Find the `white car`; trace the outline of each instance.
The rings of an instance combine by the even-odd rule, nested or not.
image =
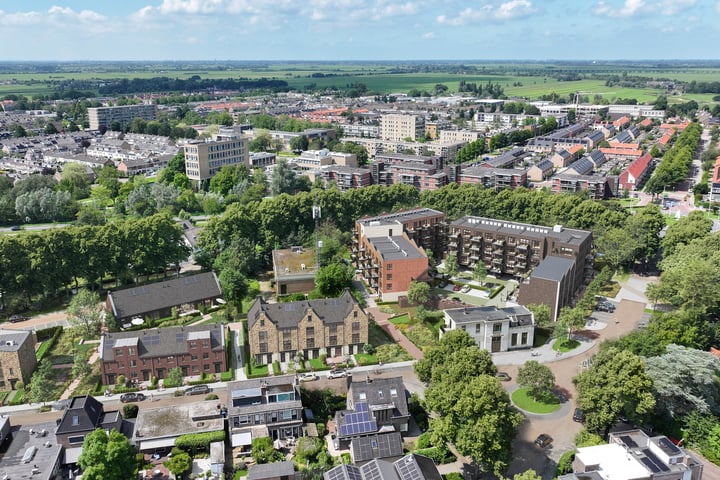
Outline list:
[[[306,372],[299,375],[299,381],[302,382],[314,381],[318,379],[318,376],[313,372]]]
[[[347,371],[343,370],[332,370],[328,372],[327,377],[329,379],[333,379],[346,377],[347,375]]]
[[[469,285],[465,285],[467,286],[462,287],[460,291],[463,293],[467,293],[470,292],[471,288]]]

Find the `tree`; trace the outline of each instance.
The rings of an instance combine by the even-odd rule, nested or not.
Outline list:
[[[586,416],[586,428],[592,432],[600,433],[606,439],[610,428],[615,424],[619,416],[624,415],[638,423],[652,413],[656,403],[652,393],[653,383],[652,378],[646,373],[643,359],[630,352],[611,347],[600,351],[595,358],[591,367],[578,375],[574,380],[578,393],[578,406],[584,409]]]
[[[535,322],[537,326],[542,327],[547,327],[551,325],[551,311],[549,306],[545,304],[530,304],[525,306],[533,313]]]
[[[631,260],[636,247],[636,243],[637,239],[633,238],[627,230],[623,228],[611,228],[604,231],[596,237],[595,242],[599,252],[603,254],[603,257],[613,269],[617,269]]]
[[[483,279],[487,276],[487,268],[482,260],[478,260],[473,268],[472,277],[473,275],[473,280],[477,281],[481,281]]]
[[[42,360],[31,377],[29,397],[32,402],[40,403],[40,402],[44,403],[50,399],[54,398],[54,391],[55,383],[53,377],[52,366],[49,360],[47,358]]]
[[[683,417],[693,411],[707,415],[720,413],[720,391],[716,382],[716,373],[720,365],[720,361],[708,352],[697,350],[676,345],[667,345],[665,354],[645,359],[646,371],[653,381],[653,388],[657,402],[657,411],[674,418]]]
[[[170,459],[166,460],[163,464],[177,478],[182,478],[183,474],[191,469],[192,465],[192,458],[188,453],[181,449],[174,447],[172,450],[172,455]]]
[[[169,370],[166,379],[165,377],[164,385],[167,387],[179,387],[183,385],[183,381],[184,379],[182,370],[180,367],[176,367]]]
[[[538,474],[535,470],[531,469],[529,469],[522,473],[515,474],[513,478],[513,480],[542,480],[542,476]]]
[[[296,187],[296,174],[290,167],[286,159],[282,158],[277,161],[272,173],[270,189],[272,195],[278,195],[282,193],[286,193],[290,194],[295,193]]]
[[[135,456],[135,449],[124,435],[113,429],[109,432],[99,428],[86,435],[83,445],[83,450],[78,459],[78,463],[83,470],[83,478],[89,480],[125,480],[136,477],[137,467]]]
[[[10,129],[13,135],[13,137],[18,138],[27,137],[27,132],[23,126],[19,124],[13,124]]]
[[[315,284],[320,294],[326,297],[336,297],[340,295],[345,288],[350,288],[352,284],[353,273],[352,269],[345,265],[334,263],[320,268],[316,274],[315,279]]]
[[[575,330],[582,327],[585,323],[585,315],[581,307],[572,308],[568,306],[564,306],[559,313],[557,323],[567,326],[568,332],[568,340],[571,333]]]
[[[61,180],[58,187],[61,190],[67,191],[71,193],[73,199],[78,199],[87,198],[90,194],[90,180],[85,166],[78,163],[68,163],[63,167]]]
[[[263,464],[276,462],[284,460],[284,455],[273,447],[272,439],[269,437],[261,437],[252,439],[251,455],[257,464]]]
[[[686,245],[696,238],[702,238],[711,232],[713,221],[705,216],[705,213],[701,211],[691,211],[687,217],[683,217],[673,224],[668,227],[665,235],[661,243],[663,250],[663,255],[667,257],[674,253],[678,245],[682,244]]]
[[[44,131],[45,135],[53,135],[58,133],[58,131],[54,123],[52,122],[48,122],[44,128]]]
[[[260,152],[267,151],[271,148],[272,142],[272,137],[268,131],[258,130],[253,139],[249,143],[249,150],[253,152]]]
[[[425,282],[412,281],[409,286],[407,293],[408,299],[411,303],[419,305],[423,305],[427,303],[429,299],[430,289],[429,285]]]
[[[72,369],[72,374],[75,379],[79,379],[88,376],[92,371],[92,364],[89,363],[89,357],[85,355],[75,352],[74,363]]]
[[[549,367],[541,364],[534,360],[529,360],[523,366],[518,369],[518,373],[517,380],[519,385],[524,388],[527,388],[530,394],[535,400],[548,398],[552,394],[551,392],[555,385],[555,378]]]
[[[459,272],[459,267],[457,257],[455,254],[448,254],[444,261],[444,273],[451,278],[456,277]]]
[[[224,298],[233,305],[238,313],[242,313],[242,301],[248,293],[248,282],[246,277],[238,267],[241,259],[231,259],[220,272],[218,279],[222,288]]]
[[[84,335],[88,338],[98,336],[102,320],[103,310],[101,301],[99,296],[96,292],[85,289],[81,289],[74,297],[71,301],[67,309],[68,319],[72,325],[81,327],[84,331]]]
[[[302,135],[291,138],[290,142],[290,146],[293,151],[297,153],[307,150],[309,143],[307,135]]]

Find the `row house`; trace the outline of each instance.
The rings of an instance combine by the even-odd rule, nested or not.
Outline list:
[[[492,188],[499,190],[506,188],[513,189],[527,185],[528,171],[524,169],[500,168],[492,168],[480,166],[473,166],[465,169],[459,174],[457,182],[460,184],[478,184],[482,185],[486,188]]]
[[[589,198],[596,200],[601,200],[609,197],[607,181],[609,180],[604,176],[592,175],[570,174],[564,173],[556,175],[552,178],[552,191],[555,193],[563,193],[588,192]]]
[[[639,189],[639,188],[647,178],[652,170],[653,163],[651,154],[646,154],[636,159],[622,171],[618,179],[619,187],[623,190],[634,191]]]
[[[180,368],[184,376],[198,376],[202,374],[218,374],[227,370],[227,362],[225,350],[226,334],[224,325],[219,324],[178,327],[169,327],[135,331],[106,333],[101,340],[100,348],[101,370],[103,384],[114,386],[121,375],[129,380],[149,381],[154,377],[158,379],[165,379],[172,368]]]
[[[588,231],[568,229],[558,225],[550,227],[519,223],[481,217],[465,216],[451,223],[449,228],[448,243],[448,253],[456,255],[459,264],[471,268],[478,262],[483,262],[488,272],[525,277],[547,257],[551,255],[567,258],[578,266],[572,279],[571,288],[574,293],[583,283],[587,274],[591,275],[592,257],[590,253],[593,235]]]
[[[540,182],[552,176],[554,169],[554,165],[552,161],[548,158],[544,158],[539,161],[535,164],[530,167],[527,171],[527,179],[536,182]]]
[[[299,385],[296,377],[292,375],[283,375],[250,380],[229,382],[227,390],[228,425],[232,446],[250,449],[254,438],[269,437],[274,440],[283,439],[290,437],[299,438],[303,433],[302,405]]]
[[[493,168],[511,168],[530,157],[533,154],[521,147],[514,147],[514,148],[495,157],[489,158],[481,163],[481,166]]]
[[[322,354],[331,357],[343,356],[361,353],[363,345],[368,342],[368,317],[347,289],[340,297],[335,298],[299,301],[276,304],[269,304],[259,296],[248,310],[248,325],[250,354],[257,365],[266,365],[275,361],[284,362],[293,361],[299,352],[306,359],[319,358]]]
[[[710,194],[709,198],[710,202],[715,202],[720,201],[720,155],[716,159],[710,181]]]

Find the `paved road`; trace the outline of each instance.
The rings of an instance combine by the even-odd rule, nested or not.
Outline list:
[[[14,323],[7,322],[2,324],[2,328],[20,330],[38,330],[59,325],[65,327],[70,326],[65,311],[60,311],[34,316],[25,321]]]

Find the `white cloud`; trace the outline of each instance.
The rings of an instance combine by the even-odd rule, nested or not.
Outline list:
[[[663,0],[660,4],[660,10],[663,15],[671,16],[682,12],[694,6],[698,2],[695,0]]]
[[[455,26],[484,21],[499,21],[525,17],[533,14],[537,12],[530,0],[511,0],[499,4],[493,3],[484,3],[475,9],[470,7],[464,9],[455,17],[444,15],[437,16],[438,23]]]
[[[33,11],[6,13],[0,10],[0,24],[7,26],[47,25],[64,26],[73,26],[79,23],[88,24],[94,24],[104,22],[107,18],[101,14],[91,10],[82,10],[77,12],[70,8],[66,7],[53,6],[46,12]]]
[[[422,35],[423,40],[424,39],[432,39],[436,37],[436,36],[435,32],[428,32]]]
[[[646,4],[645,0],[625,0],[622,6],[615,8],[603,1],[600,1],[596,6],[594,11],[596,15],[611,17],[631,17],[647,11],[649,6]]]

